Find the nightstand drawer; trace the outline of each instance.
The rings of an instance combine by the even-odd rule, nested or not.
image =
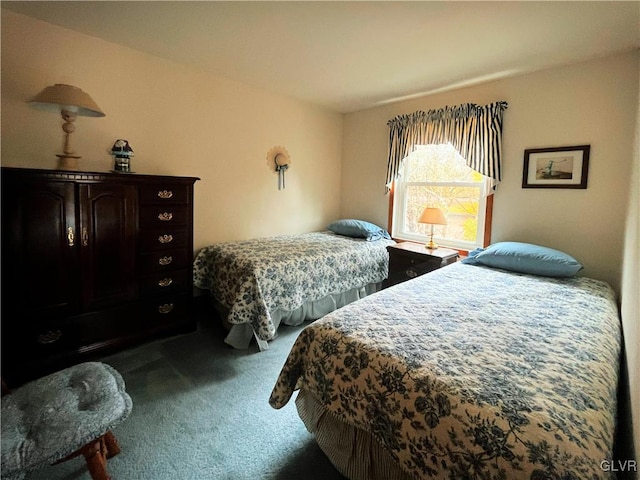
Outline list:
[[[417,264],[414,266],[405,270],[404,269],[404,274],[409,278],[414,278],[421,275],[428,273],[444,266],[442,262],[436,263],[438,264],[430,263]]]
[[[421,256],[420,258],[403,256],[404,255],[390,255],[390,270],[394,271],[398,271],[411,269],[423,271],[430,271],[439,268],[443,263],[443,259],[438,257],[433,257]]]
[[[389,274],[387,279],[383,283],[383,288],[415,278],[447,265],[456,261],[459,253],[455,250],[444,248],[439,248],[431,250],[424,247],[424,245],[411,242],[403,242],[387,247],[389,255]]]

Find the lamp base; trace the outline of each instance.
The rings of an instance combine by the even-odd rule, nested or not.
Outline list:
[[[433,240],[433,225],[431,225],[431,230],[429,243],[425,244],[425,248],[430,250],[434,250],[438,248],[438,246]]]
[[[432,240],[430,240],[426,245],[425,243],[425,248],[430,250],[434,250],[438,248],[438,245]]]
[[[79,164],[78,160],[82,157],[80,156],[65,154],[56,155],[59,159],[57,170],[75,171],[79,171]]]

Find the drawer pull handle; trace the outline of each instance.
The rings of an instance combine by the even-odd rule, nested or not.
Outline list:
[[[158,285],[161,287],[167,287],[171,285],[173,283],[172,278],[168,278],[168,277],[158,281]]]
[[[42,345],[52,344],[58,341],[62,337],[62,333],[59,329],[55,331],[49,331],[43,334],[37,335],[37,342]]]
[[[157,196],[162,199],[169,199],[173,197],[173,192],[170,190],[161,190],[160,192],[159,190]]]
[[[172,303],[168,303],[170,304],[165,304],[158,307],[158,312],[161,314],[166,314],[170,313],[173,309],[174,308],[174,304]]]
[[[158,219],[161,221],[171,221],[173,217],[173,214],[169,212],[165,212],[158,215]]]
[[[172,256],[164,256],[159,259],[158,262],[160,265],[165,266],[171,264],[173,260]]]
[[[158,237],[158,241],[163,244],[165,244],[169,243],[173,241],[173,236],[169,234],[165,234]]]
[[[75,233],[73,227],[68,227],[67,232],[68,246],[73,247],[75,244]]]

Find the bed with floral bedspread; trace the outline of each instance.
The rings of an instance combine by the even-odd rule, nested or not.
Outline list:
[[[320,429],[324,418],[329,426],[338,423],[360,434],[358,444],[369,438],[373,449],[380,448],[401,473],[394,478],[507,479],[596,479],[613,478],[601,465],[611,459],[616,413],[616,396],[621,337],[617,305],[612,290],[606,283],[584,277],[548,278],[458,263],[387,289],[349,305],[305,327],[295,342],[270,397],[272,407],[282,408],[299,388],[296,404],[304,394],[322,413],[300,412],[308,429],[324,440],[323,448],[336,465],[349,478],[375,478],[368,466],[336,458],[347,449],[343,430]],[[377,455],[364,452],[365,464]]]
[[[333,294],[364,288],[368,285],[382,282],[388,275],[388,254],[385,247],[395,242],[384,239],[373,241],[339,235],[328,231],[219,243],[203,248],[194,259],[194,285],[201,289],[210,290],[215,300],[228,310],[226,321],[231,325],[250,324],[257,339],[266,341],[274,338],[277,327],[272,320],[273,310],[294,311],[307,302],[317,301]]]

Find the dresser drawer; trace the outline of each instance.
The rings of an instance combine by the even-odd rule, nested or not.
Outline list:
[[[142,277],[140,287],[141,293],[145,296],[175,291],[177,290],[184,291],[188,284],[190,269],[185,269],[181,270],[176,270],[165,272],[157,272],[153,274]]]
[[[185,204],[189,203],[191,198],[190,193],[190,185],[173,184],[168,181],[166,184],[158,183],[160,184],[145,185],[140,188],[139,198],[142,205],[153,204]]]
[[[150,329],[166,327],[171,324],[189,320],[188,316],[190,309],[190,300],[188,296],[184,294],[175,294],[144,302],[142,306],[142,317],[146,327]]]
[[[151,272],[173,270],[183,268],[189,266],[191,262],[191,256],[186,249],[174,250],[165,250],[141,255],[140,258],[141,273],[145,274]]]
[[[24,355],[30,357],[43,357],[73,348],[80,344],[81,334],[75,326],[73,322],[67,319],[37,322],[31,324],[17,335],[12,335],[12,344],[16,351],[20,356]]]
[[[140,245],[143,253],[159,250],[167,250],[187,246],[189,238],[189,233],[186,229],[166,228],[168,229],[146,230],[142,230],[140,234]]]
[[[141,226],[146,227],[158,228],[175,225],[183,226],[189,224],[191,219],[191,211],[188,205],[153,205],[141,207],[140,218],[140,222]]]
[[[28,336],[22,339],[25,343],[24,345],[35,357],[43,357],[60,352],[69,351],[90,351],[96,345],[110,343],[116,338],[134,334],[140,331],[140,313],[137,303],[131,302],[116,307],[51,321],[43,321],[35,322],[28,330]]]

